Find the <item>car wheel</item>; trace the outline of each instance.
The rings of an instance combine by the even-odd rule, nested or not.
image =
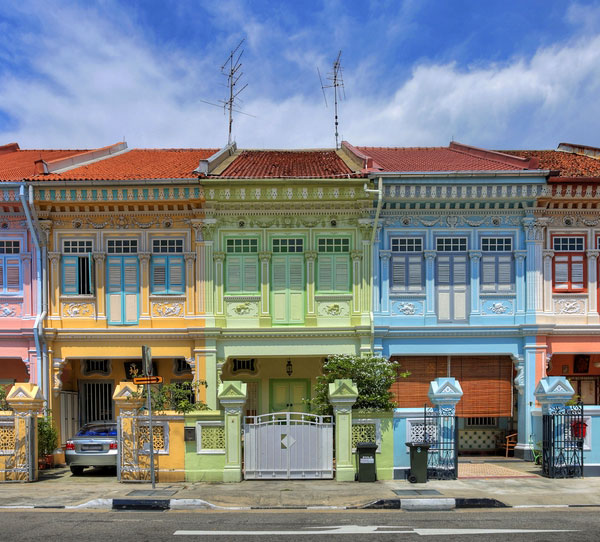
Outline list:
[[[85,467],[81,466],[71,466],[70,469],[73,475],[78,476],[82,474]]]

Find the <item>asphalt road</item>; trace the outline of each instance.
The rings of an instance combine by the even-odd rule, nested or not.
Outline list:
[[[61,541],[154,541],[191,542],[201,540],[227,542],[252,540],[269,542],[284,541],[371,542],[426,539],[450,541],[556,541],[584,541],[597,542],[600,538],[600,516],[598,508],[564,509],[515,510],[431,512],[377,511],[343,511],[335,512],[313,511],[246,511],[234,512],[194,511],[140,512],[35,510],[31,511],[0,510],[0,541],[20,542],[34,540]]]

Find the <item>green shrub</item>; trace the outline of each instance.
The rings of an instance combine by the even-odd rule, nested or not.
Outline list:
[[[318,376],[313,399],[308,401],[311,411],[320,414],[331,414],[333,410],[328,399],[328,385],[338,379],[350,379],[356,384],[358,391],[358,398],[353,407],[355,409],[381,411],[388,411],[394,408],[393,395],[390,390],[397,377],[406,377],[410,373],[404,372],[399,372],[399,363],[373,355],[364,357],[353,355],[340,354],[331,356],[323,364],[322,375]]]

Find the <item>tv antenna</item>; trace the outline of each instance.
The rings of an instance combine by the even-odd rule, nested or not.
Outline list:
[[[342,73],[341,58],[342,51],[340,50],[336,59],[333,64],[332,71],[325,77],[330,84],[324,84],[319,69],[317,68],[326,106],[327,107],[327,101],[325,89],[333,88],[334,98],[334,124],[336,148],[337,150],[339,148],[338,117],[338,103],[343,97],[345,100],[345,92]]]
[[[234,112],[246,115],[255,118],[255,116],[240,110],[237,106],[239,101],[238,96],[249,85],[245,84],[240,88],[235,88],[240,84],[240,80],[243,75],[241,71],[242,64],[240,61],[245,49],[240,49],[246,39],[242,39],[237,46],[233,49],[225,62],[221,67],[221,73],[227,77],[228,97],[224,100],[217,100],[221,105],[205,100],[198,100],[204,103],[218,107],[223,107],[224,112],[228,112],[228,145],[232,144],[232,137],[233,115]]]

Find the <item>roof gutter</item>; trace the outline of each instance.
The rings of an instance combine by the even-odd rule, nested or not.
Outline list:
[[[381,175],[378,180],[378,189],[369,189],[367,183],[364,184],[364,191],[368,194],[377,194],[377,204],[370,244],[371,250],[371,266],[375,267],[374,255],[374,251],[373,249],[378,226],[378,223],[383,201],[383,192],[382,187],[383,181]],[[371,297],[370,311],[369,313],[370,317],[371,345],[371,353],[373,353],[374,347],[374,308],[373,285],[373,271],[368,275],[370,276],[369,283],[369,290]]]

